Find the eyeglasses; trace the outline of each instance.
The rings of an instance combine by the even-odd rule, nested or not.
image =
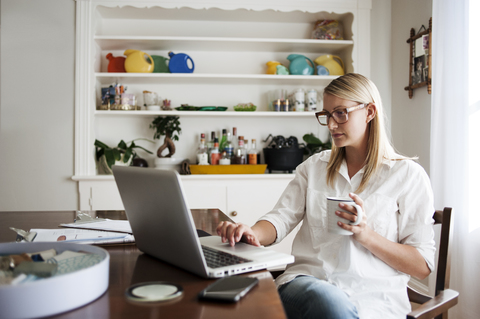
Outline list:
[[[367,104],[359,104],[359,105],[348,108],[340,109],[335,110],[334,112],[330,114],[329,112],[325,111],[316,112],[315,115],[320,125],[327,126],[331,117],[333,117],[333,118],[337,124],[342,124],[347,122],[348,120],[348,113],[364,108]]]

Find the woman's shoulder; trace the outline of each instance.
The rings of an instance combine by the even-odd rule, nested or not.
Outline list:
[[[302,163],[303,165],[303,163],[308,166],[309,165],[316,165],[320,163],[328,163],[331,154],[331,150],[325,150],[318,153],[316,153],[312,155]]]
[[[317,172],[325,171],[326,168],[328,164],[328,162],[330,158],[330,150],[326,150],[319,153],[315,153],[298,165],[296,170],[308,174],[309,174],[319,171]]]
[[[401,159],[387,160],[387,161],[390,167],[396,171],[402,172],[409,177],[428,176],[428,175],[422,165],[417,162],[413,159],[407,158],[399,158]]]

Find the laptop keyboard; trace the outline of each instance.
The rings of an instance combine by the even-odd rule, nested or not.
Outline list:
[[[202,246],[203,251],[207,264],[211,268],[216,268],[233,265],[240,264],[253,261],[248,259],[247,259],[234,255],[211,248],[210,247]]]

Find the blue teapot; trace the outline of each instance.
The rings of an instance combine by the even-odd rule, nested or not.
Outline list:
[[[193,73],[194,69],[194,63],[190,56],[187,55],[183,53],[174,54],[173,52],[169,52],[170,60],[168,66],[170,72],[173,73]]]
[[[290,62],[289,68],[290,74],[295,75],[313,75],[314,73],[314,63],[310,59],[305,56],[297,54],[290,54],[287,58]],[[311,65],[308,64],[307,60],[309,61]]]

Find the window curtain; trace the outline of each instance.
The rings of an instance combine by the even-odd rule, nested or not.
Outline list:
[[[475,100],[480,101],[480,83],[475,84],[475,79],[480,73],[480,68],[476,67],[480,47],[469,55],[469,49],[473,48],[480,32],[477,21],[479,12],[478,0],[433,0],[432,30],[432,73],[431,152],[430,175],[435,197],[435,208],[440,209],[446,206],[454,208],[454,230],[451,246],[452,255],[450,288],[460,292],[459,303],[449,313],[451,318],[474,319],[480,318],[480,238],[480,187],[479,165],[480,129],[480,108]]]

